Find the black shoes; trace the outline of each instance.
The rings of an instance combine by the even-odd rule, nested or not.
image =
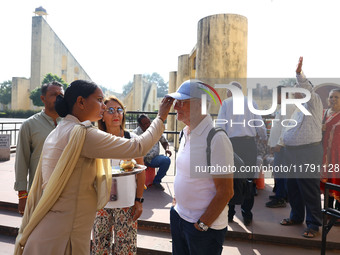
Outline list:
[[[165,190],[163,186],[159,183],[153,183],[152,186],[156,189],[164,191]]]
[[[265,204],[267,206],[265,207],[274,208],[281,208],[286,207],[286,201],[283,199],[274,199],[276,198],[273,199]]]
[[[252,221],[252,219],[247,218],[243,218],[244,225],[247,226],[251,225]]]

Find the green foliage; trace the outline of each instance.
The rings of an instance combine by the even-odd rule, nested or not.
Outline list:
[[[44,106],[43,102],[42,102],[40,97],[41,95],[41,89],[42,88],[38,87],[31,91],[31,92],[29,97],[32,101],[35,106]]]
[[[48,75],[47,73],[42,81],[42,84],[41,85],[54,81],[56,81],[64,85],[63,86],[63,87],[65,91],[68,86],[68,85],[63,79],[56,75],[54,75],[50,73],[48,73]]]
[[[0,84],[0,103],[4,105],[6,105],[10,103],[11,101],[11,97],[12,81],[8,80],[9,81],[5,81],[1,83]]]
[[[149,74],[145,74],[143,75],[148,81],[152,83],[156,83],[157,85],[157,97],[164,97],[168,92],[168,83],[165,83],[163,77],[162,79],[161,75],[155,72],[150,75]]]
[[[28,110],[6,110],[5,112],[1,112],[0,114],[0,118],[28,118],[38,112],[40,111]]]
[[[51,82],[56,81],[62,84],[65,91],[68,85],[63,79],[56,75],[54,75],[50,73],[48,73],[48,75],[47,73],[42,81],[42,85]],[[41,89],[42,88],[38,87],[31,91],[31,92],[29,97],[32,101],[35,106],[44,106],[44,105],[40,98],[41,94]]]
[[[279,85],[288,86],[294,86],[296,82],[296,79],[294,78],[287,78],[279,81]]]

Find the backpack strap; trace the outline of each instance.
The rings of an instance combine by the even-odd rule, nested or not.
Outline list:
[[[130,132],[126,131],[124,131],[124,138],[128,139],[132,139],[131,138]]]
[[[179,145],[181,142],[181,140],[184,134],[184,132],[182,129],[179,134]]]
[[[211,164],[211,143],[212,139],[217,132],[221,131],[225,133],[227,135],[226,131],[223,128],[219,127],[213,127],[209,132],[209,133],[207,137],[207,146],[206,150],[207,162],[207,166],[210,166]]]

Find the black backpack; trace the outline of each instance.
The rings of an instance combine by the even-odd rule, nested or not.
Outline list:
[[[245,165],[242,159],[234,152],[234,165],[236,168],[236,172],[234,172],[233,185],[234,183],[234,194],[233,198],[229,201],[229,204],[242,204],[246,196],[247,190],[249,185],[247,185],[247,179],[245,178],[241,178],[239,175],[241,166]],[[211,143],[212,139],[217,132],[221,131],[225,133],[227,135],[226,131],[223,128],[219,127],[213,127],[209,132],[207,139],[206,158],[207,156],[207,166],[211,166]],[[179,143],[180,143],[183,136],[183,129],[180,133],[179,138]]]

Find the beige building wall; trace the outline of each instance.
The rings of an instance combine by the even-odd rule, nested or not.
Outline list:
[[[12,84],[11,105],[11,109],[14,110],[26,110],[30,109],[30,102],[29,98],[30,84],[30,79],[23,78],[17,77],[13,77],[12,80]]]
[[[247,18],[243,16],[235,14],[219,14],[206,17],[202,19],[198,22],[197,46],[196,59],[196,78],[206,82],[211,85],[217,84],[228,83],[233,80],[237,80],[242,83],[244,92],[246,92],[245,78],[247,77],[247,45],[248,25]],[[223,101],[227,97],[225,89],[217,89],[218,93]],[[218,113],[220,104],[214,105],[212,103],[209,112]]]
[[[42,16],[34,16],[32,19],[32,37],[31,60],[31,89],[41,86],[42,78],[48,73],[56,74],[64,79],[68,84],[75,80],[79,79],[92,80],[71,53]]]
[[[142,111],[140,112],[153,111],[158,110],[157,89],[157,84],[150,84],[145,80],[141,74],[135,74],[134,76],[133,83],[131,91],[127,94],[123,100],[125,106],[128,111]]]
[[[133,95],[133,106],[131,110],[134,111],[141,111],[142,109],[143,92],[142,75],[143,74],[135,74],[133,80],[133,90],[132,88]]]
[[[141,108],[143,111],[152,112],[156,110],[158,110],[157,99],[157,85],[155,84],[147,84],[145,80],[143,80],[143,95],[142,106]]]
[[[55,33],[46,21],[42,16],[33,16],[32,21],[31,66],[30,90],[28,93],[36,88],[41,86],[41,83],[44,77],[48,73],[56,74],[69,84],[73,81],[79,79],[92,80],[89,76],[77,61],[57,35]],[[21,103],[25,105],[29,103],[31,109],[35,108],[27,96],[21,99],[28,102]],[[13,103],[17,105],[17,102]]]
[[[122,102],[123,102],[124,106],[126,107],[126,111],[132,111],[133,107],[133,100],[134,92],[132,91],[130,91],[124,98]]]

